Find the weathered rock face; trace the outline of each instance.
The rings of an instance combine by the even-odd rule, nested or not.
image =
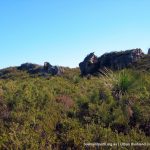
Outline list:
[[[150,55],[150,47],[148,50],[148,55]]]
[[[134,49],[130,50],[118,52],[105,53],[105,54],[98,58],[98,57],[93,54],[95,53],[90,53],[84,60],[84,61],[79,64],[80,70],[81,70],[81,74],[84,75],[91,74],[99,72],[99,70],[104,68],[105,67],[109,68],[113,70],[117,70],[125,68],[131,65],[135,62],[142,58],[144,54],[143,53],[141,49]]]
[[[44,70],[48,71],[49,68],[53,66],[48,62],[44,62]]]
[[[64,72],[63,71],[62,67],[56,66],[52,66],[50,63],[46,62],[44,64],[44,71],[45,71],[50,74],[55,75],[60,75]]]
[[[84,61],[79,64],[80,70],[82,75],[85,75],[94,73],[96,69],[97,71],[98,67],[98,60],[97,56],[94,55],[94,53],[91,53],[88,55],[87,56],[84,60]]]
[[[119,52],[115,52],[107,53],[103,55],[100,57],[98,62],[99,64],[99,68],[101,68],[105,67],[113,69],[113,70],[117,70],[125,68],[137,61],[143,57],[143,53],[141,49],[135,49],[131,50],[123,51]]]
[[[62,67],[54,66],[53,67],[50,63],[46,62],[45,61],[44,66],[36,65],[37,64],[27,63],[23,64],[19,67],[18,68],[19,70],[23,70],[26,71],[31,74],[39,73],[43,75],[51,74],[52,75],[60,75],[64,72],[63,71]]]
[[[19,66],[18,69],[23,70],[31,70],[35,69],[39,67],[39,65],[30,63],[23,63],[25,64],[21,64],[20,68]]]

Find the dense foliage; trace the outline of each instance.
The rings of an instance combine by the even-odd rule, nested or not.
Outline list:
[[[66,68],[64,76],[50,76],[42,77],[37,75],[31,76],[25,72],[19,72],[15,69],[7,70],[0,80],[0,149],[60,149],[74,148],[75,149],[81,149],[85,148],[84,143],[121,142],[141,142],[145,143],[150,141],[150,72],[144,72],[144,73],[127,69],[121,71],[115,72],[105,69],[102,75],[95,77],[80,77],[78,69],[72,69]],[[129,147],[124,147],[124,149],[128,149]]]

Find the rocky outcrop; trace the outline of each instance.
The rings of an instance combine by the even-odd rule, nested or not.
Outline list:
[[[109,68],[113,70],[117,70],[122,69],[128,67],[139,60],[144,56],[144,54],[141,49],[134,49],[130,50],[117,52],[106,53],[100,57],[95,56],[94,53],[90,53],[84,60],[84,61],[79,64],[80,70],[82,75],[94,74],[95,73],[99,72],[99,70],[105,68]]]
[[[148,50],[148,55],[150,55],[150,47]]]
[[[44,66],[42,66],[35,64],[29,63],[25,63],[23,64],[19,67],[17,68],[20,70],[26,71],[31,74],[35,74],[37,73],[43,75],[49,75],[47,74],[56,75],[61,75],[63,72],[63,68],[58,66],[52,66],[50,63],[46,62],[45,61]]]
[[[88,57],[85,57],[84,61],[79,64],[80,70],[82,75],[92,74],[97,71],[95,70],[98,70],[98,57],[93,53],[95,52],[91,53],[88,55],[86,56]]]
[[[52,66],[50,63],[46,62],[44,64],[44,71],[45,71],[50,74],[55,75],[60,75],[64,72],[62,67],[56,66]]]
[[[40,67],[39,65],[30,63],[23,63],[25,64],[20,64],[22,65],[17,68],[20,70],[28,70],[28,71],[36,69]]]
[[[131,50],[123,51],[119,52],[115,52],[107,53],[103,55],[100,57],[98,62],[99,64],[99,68],[107,67],[108,68],[115,70],[117,70],[125,68],[131,65],[135,62],[136,62],[143,57],[144,54],[143,53],[141,49],[135,49]]]

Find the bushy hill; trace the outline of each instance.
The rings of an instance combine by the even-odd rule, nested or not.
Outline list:
[[[110,70],[104,69],[101,76],[81,77],[80,75],[79,68],[74,69],[66,68],[62,76],[40,76],[37,74],[31,75],[24,71],[18,71],[15,67],[2,70],[1,72],[0,87],[0,149],[70,149],[84,149],[85,147],[84,143],[101,143],[122,142],[145,143],[150,141],[150,75],[148,71],[143,72],[132,69],[126,69],[119,71],[113,72]],[[146,56],[136,67],[143,66],[143,62],[147,66],[149,63]],[[124,147],[124,149],[128,149],[130,147]],[[149,147],[139,147],[145,149]]]

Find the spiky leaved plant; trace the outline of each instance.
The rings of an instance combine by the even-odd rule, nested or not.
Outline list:
[[[102,79],[103,81],[105,86],[112,90],[113,95],[117,98],[115,99],[121,99],[121,97],[127,93],[130,89],[132,86],[134,82],[134,80],[130,74],[129,74],[127,70],[123,70],[118,73],[114,73],[112,70],[105,68],[102,70],[100,70]]]

